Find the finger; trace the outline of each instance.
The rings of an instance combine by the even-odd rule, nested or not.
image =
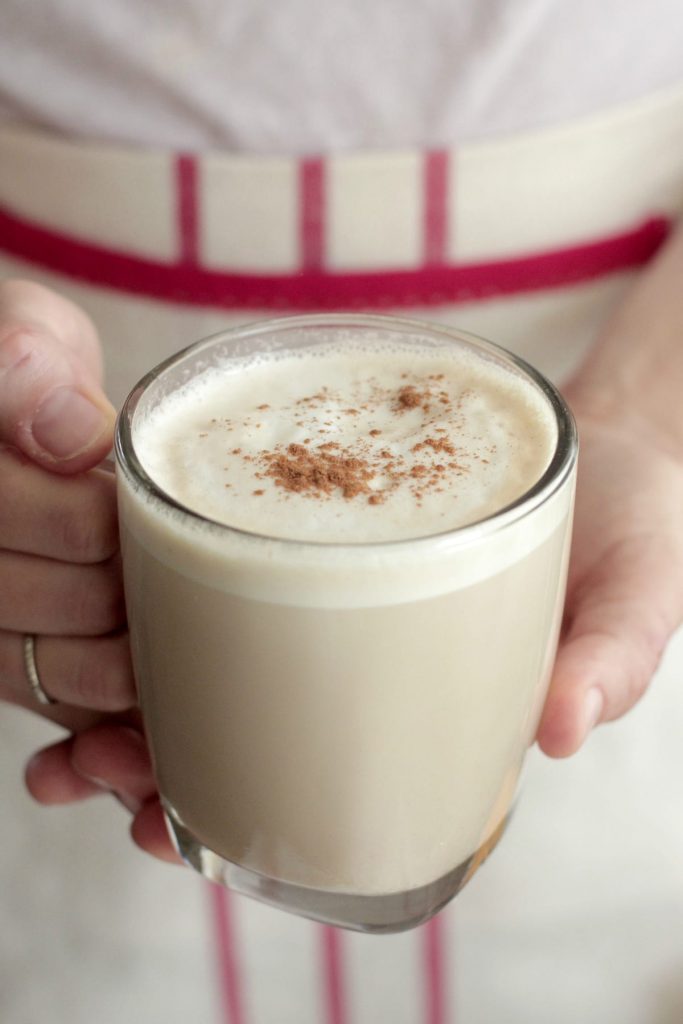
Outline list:
[[[96,565],[78,565],[10,552],[0,552],[0,626],[7,631],[47,635],[88,636],[107,634],[121,628],[125,622],[125,607],[119,561],[117,557]]]
[[[137,810],[157,792],[150,758],[144,738],[138,730],[113,723],[104,723],[75,736],[71,750],[71,764],[74,770],[84,778],[125,797],[127,806]]]
[[[83,800],[96,795],[102,795],[103,791],[102,787],[78,774],[71,765],[71,753],[73,745],[73,738],[69,738],[39,751],[31,757],[26,766],[25,773],[25,784],[32,797],[41,804],[48,805],[67,804]]]
[[[135,843],[146,852],[157,858],[166,862],[180,865],[184,863],[172,843],[160,803],[157,798],[153,798],[144,805],[134,818],[131,828],[131,835]]]
[[[15,448],[0,447],[0,478],[3,484],[0,499],[0,548],[71,562],[94,563],[106,560],[116,552],[118,545],[115,481],[112,473],[96,470],[67,479],[44,471],[32,463]]]
[[[0,321],[15,319],[41,327],[49,331],[78,357],[97,381],[101,383],[103,370],[101,349],[94,323],[81,308],[63,296],[33,281],[21,279],[12,279],[0,283]]]
[[[123,711],[133,706],[137,701],[127,632],[94,638],[37,636],[34,641],[34,658],[43,690],[56,701],[73,706],[111,712]],[[23,651],[24,638],[21,634],[0,631],[0,677],[4,688],[10,689],[19,696],[30,696],[30,691]]]
[[[671,550],[656,538],[637,546],[616,550],[600,567],[599,573],[586,578],[571,596],[568,606],[572,617],[559,651],[537,738],[543,751],[554,758],[568,756],[578,750],[596,724],[617,718],[630,709],[643,694],[656,670],[664,649],[680,618],[681,597],[677,572],[671,572]]]
[[[84,708],[79,708],[60,703],[46,705],[38,703],[35,697],[27,690],[20,693],[3,684],[0,677],[0,701],[21,708],[34,715],[36,714],[69,732],[76,732],[90,727],[100,722],[103,717],[103,713]]]
[[[45,289],[27,282],[10,282],[0,286],[0,441],[16,446],[37,463],[55,472],[76,473],[91,467],[102,459],[111,446],[114,412],[99,384],[100,365],[96,335],[88,318],[76,307]]]
[[[25,774],[26,785],[33,798],[45,805],[67,804],[112,791],[135,815],[131,828],[131,836],[139,847],[153,856],[170,863],[183,864],[171,841],[159,801],[154,794],[155,788],[142,737],[132,729],[103,725],[39,751],[28,762]]]

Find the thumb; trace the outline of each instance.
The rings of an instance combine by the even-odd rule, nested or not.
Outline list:
[[[617,547],[592,576],[585,580],[568,604],[571,616],[571,624],[561,644],[537,737],[541,749],[551,757],[565,757],[577,751],[596,724],[614,719],[626,713],[644,693],[656,670],[665,646],[681,620],[681,600],[679,544],[668,542],[665,536],[642,538],[631,544]]]
[[[98,345],[94,329],[85,314],[61,297],[29,282],[7,282],[0,290],[0,441],[15,446],[36,463],[54,472],[77,473],[96,465],[111,448],[115,411],[101,389],[97,373],[98,361],[92,356]]]

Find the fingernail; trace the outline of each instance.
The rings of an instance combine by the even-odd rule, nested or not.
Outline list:
[[[127,794],[120,792],[114,792],[114,795],[121,805],[127,810],[135,816],[143,806],[143,802],[129,794]]]
[[[584,702],[584,716],[586,733],[590,732],[599,721],[603,710],[604,704],[603,694],[598,688],[594,687],[587,692]]]
[[[113,792],[111,785],[105,780],[98,777],[82,771],[72,764],[72,766],[77,775],[86,781],[91,783],[99,788],[103,791],[109,793]]]
[[[53,390],[39,407],[33,419],[32,426],[33,438],[42,449],[58,460],[64,460],[75,456],[92,445],[108,426],[108,420],[103,411],[93,404],[79,392],[68,386],[62,386]]]
[[[124,792],[115,789],[105,780],[76,768],[74,768],[78,775],[85,780],[97,786],[103,791],[112,795],[129,811],[135,815],[140,809],[143,803],[137,798]]]

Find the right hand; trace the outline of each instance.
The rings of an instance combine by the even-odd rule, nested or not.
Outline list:
[[[133,839],[149,852],[166,860],[177,860],[165,832],[136,701],[125,614],[119,554],[114,476],[99,465],[112,447],[114,412],[101,387],[102,360],[96,332],[87,315],[65,299],[34,283],[10,280],[0,286],[0,700],[20,705],[67,728],[69,736],[34,755],[26,770],[27,787],[41,804],[67,803],[110,790],[134,813]],[[44,689],[58,704],[39,705],[30,691],[23,661],[23,635],[34,634],[37,666]]]

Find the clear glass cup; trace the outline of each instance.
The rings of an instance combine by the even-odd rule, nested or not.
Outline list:
[[[538,724],[557,646],[564,597],[578,442],[571,415],[555,388],[530,366],[496,346],[448,327],[383,317],[339,314],[292,317],[234,328],[192,346],[152,370],[131,392],[118,419],[116,443],[124,575],[134,663],[143,715],[166,819],[181,856],[200,873],[249,896],[320,921],[364,931],[391,932],[415,926],[432,916],[460,890],[501,837],[514,802],[521,766]],[[477,523],[420,539],[346,544],[282,540],[222,525],[182,506],[152,480],[136,454],[136,423],[168,395],[208,367],[265,353],[309,350],[360,336],[364,345],[458,346],[500,366],[543,397],[557,426],[554,452],[546,472],[519,500]]]

